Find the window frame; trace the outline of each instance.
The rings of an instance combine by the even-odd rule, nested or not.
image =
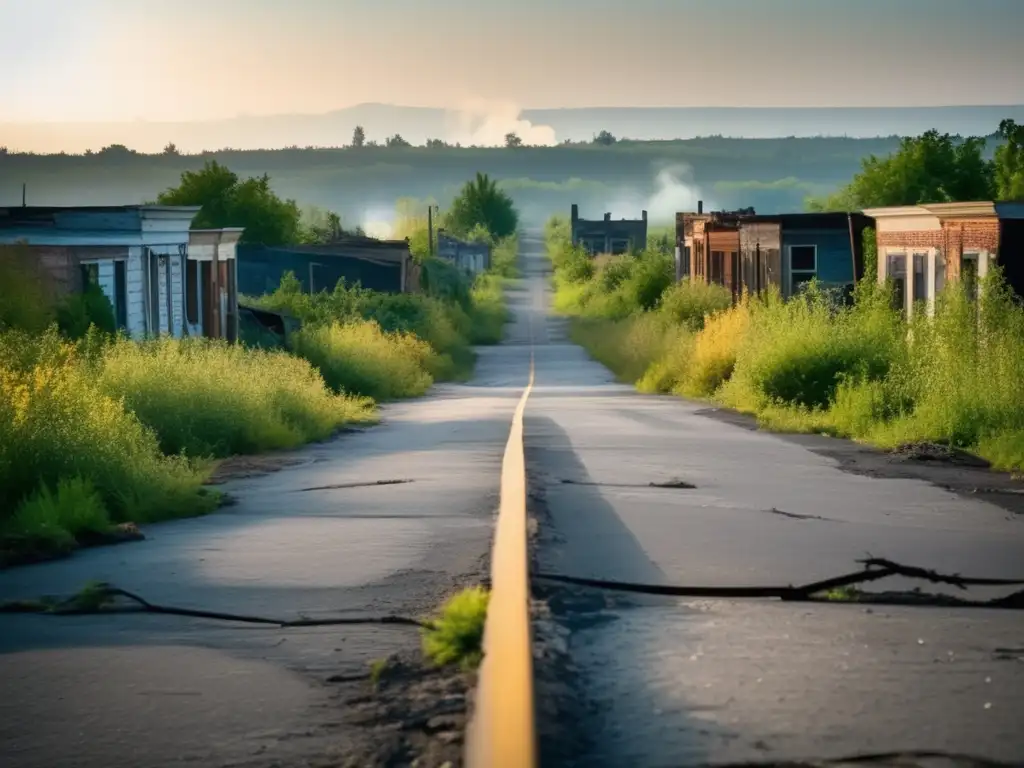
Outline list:
[[[797,283],[794,278],[796,276],[805,276],[810,275],[810,279],[801,280],[799,284],[803,284],[817,278],[818,268],[818,244],[796,244],[787,246],[788,282],[789,295],[792,296],[796,294]],[[794,269],[793,264],[793,249],[809,248],[813,249],[814,257],[814,269]]]

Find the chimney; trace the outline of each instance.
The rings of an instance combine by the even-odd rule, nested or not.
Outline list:
[[[644,209],[642,212],[642,219],[646,224],[648,217],[648,212]]]
[[[698,204],[697,211],[698,215],[704,214],[703,213],[703,201],[699,199]]]
[[[604,212],[604,221],[606,222],[610,222],[611,218],[611,214],[610,212],[606,212],[605,214]]]
[[[571,220],[573,225],[575,225],[579,218],[578,211],[578,204],[571,204]]]

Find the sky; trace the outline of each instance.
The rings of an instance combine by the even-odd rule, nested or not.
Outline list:
[[[614,0],[399,0],[0,0],[0,122],[210,120],[247,114],[320,113],[365,102],[455,108],[478,99],[497,100],[527,108],[606,106],[903,106],[1024,103],[1024,47],[1018,40],[1024,25],[1024,0]]]

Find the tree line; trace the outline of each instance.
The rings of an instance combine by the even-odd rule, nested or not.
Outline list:
[[[1024,199],[1024,127],[1008,119],[1001,122],[996,135],[1002,142],[995,150],[991,159],[985,157],[987,140],[979,137],[962,138],[933,130],[916,137],[903,138],[897,151],[885,157],[870,155],[862,161],[861,169],[847,185],[828,197],[807,201],[810,210],[857,210],[865,208],[991,199],[1008,200]]]

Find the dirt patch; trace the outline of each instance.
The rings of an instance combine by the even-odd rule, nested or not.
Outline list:
[[[205,484],[212,485],[222,484],[231,480],[241,479],[265,475],[298,465],[308,463],[310,459],[292,455],[266,454],[251,456],[234,456],[220,461]]]
[[[981,458],[947,445],[925,442],[920,443],[904,444],[888,452],[891,459],[898,462],[932,462],[985,469],[990,468],[990,463]]]
[[[337,694],[345,724],[351,727],[354,737],[333,751],[334,765],[346,768],[381,768],[403,765],[415,765],[419,768],[457,767],[463,764],[464,741],[475,675],[464,673],[456,668],[431,668],[418,656],[397,654],[388,658],[372,676],[346,686]]]

